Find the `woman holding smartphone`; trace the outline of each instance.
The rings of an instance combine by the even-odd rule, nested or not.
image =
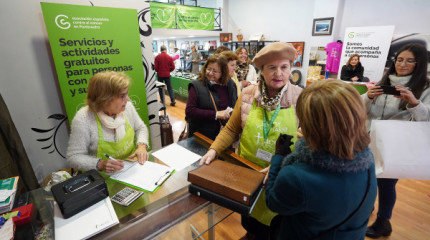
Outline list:
[[[427,49],[420,44],[412,43],[404,46],[399,50],[389,69],[384,75],[381,81],[374,86],[369,88],[367,93],[362,95],[368,112],[368,128],[370,128],[370,124],[373,119],[382,120],[426,121],[430,121],[430,82],[427,76],[427,66],[428,62]],[[396,194],[395,185],[399,179],[386,179],[378,178],[379,202],[379,206],[376,220],[372,225],[367,228],[366,235],[371,238],[378,238],[382,236],[389,236],[392,231],[390,220],[396,199]],[[385,94],[383,89],[377,85],[390,86],[394,86],[396,90],[400,92],[400,95]]]

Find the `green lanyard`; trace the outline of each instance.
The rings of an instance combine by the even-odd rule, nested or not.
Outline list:
[[[275,111],[270,120],[269,126],[267,126],[268,117],[267,116],[266,110],[264,108],[264,116],[265,116],[263,120],[263,127],[264,137],[265,141],[267,139],[271,128],[280,110],[280,103],[279,103]]]

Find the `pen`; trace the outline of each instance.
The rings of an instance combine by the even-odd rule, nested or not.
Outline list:
[[[162,181],[162,178],[170,173],[170,171],[166,171],[164,175],[163,173],[162,177],[161,175],[157,182],[155,182],[155,185],[159,185],[161,183],[159,183],[161,179]]]
[[[117,160],[107,154],[104,154],[106,157],[112,160],[118,161]]]

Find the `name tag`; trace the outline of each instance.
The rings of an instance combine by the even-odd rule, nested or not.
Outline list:
[[[271,153],[261,149],[258,149],[256,156],[256,157],[268,162],[270,162],[271,161],[272,155]]]

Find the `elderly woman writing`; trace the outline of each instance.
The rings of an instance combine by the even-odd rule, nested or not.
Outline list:
[[[294,59],[296,51],[292,44],[276,42],[266,46],[258,53],[254,59],[255,66],[261,70],[259,84],[250,86],[243,89],[242,94],[238,99],[229,122],[219,135],[211,146],[209,151],[202,158],[199,164],[208,164],[215,158],[218,153],[230,147],[233,142],[240,138],[240,142],[238,151],[239,155],[263,168],[263,172],[267,172],[272,156],[275,152],[275,143],[280,133],[288,134],[293,136],[297,136],[298,122],[295,112],[295,107],[297,99],[302,89],[289,83],[289,79],[292,63]],[[253,235],[260,239],[268,239],[270,221],[275,214],[269,211],[265,205],[264,197],[260,197],[255,208],[250,217],[242,216],[242,225],[248,231],[247,235]]]
[[[194,132],[199,132],[207,137],[214,139],[218,134],[222,126],[226,124],[230,117],[231,109],[235,106],[237,98],[237,92],[235,83],[230,79],[227,59],[224,57],[217,54],[208,58],[201,71],[200,78],[191,82],[188,87],[189,88],[187,103],[185,111],[186,119],[189,123],[189,134],[191,137]]]
[[[359,94],[353,87],[338,80],[330,80],[312,84],[304,89],[297,102],[297,115],[299,119],[303,136],[296,143],[295,152],[284,158],[282,153],[289,145],[281,144],[281,138],[276,142],[277,154],[272,159],[266,191],[267,206],[275,212],[279,213],[280,222],[277,229],[281,230],[272,239],[364,239],[368,220],[376,197],[376,180],[373,155],[368,147],[370,140],[366,126],[366,110]]]
[[[96,169],[108,173],[112,173],[122,169],[124,165],[121,160],[137,157],[139,163],[143,164],[148,158],[147,148],[148,144],[148,132],[146,126],[140,117],[132,104],[128,95],[130,83],[130,79],[126,74],[117,72],[102,72],[94,75],[90,80],[86,102],[87,106],[81,108],[76,114],[72,122],[72,127],[67,154],[67,160],[71,167],[81,170],[85,170]],[[110,155],[113,159],[107,158],[106,155]]]

